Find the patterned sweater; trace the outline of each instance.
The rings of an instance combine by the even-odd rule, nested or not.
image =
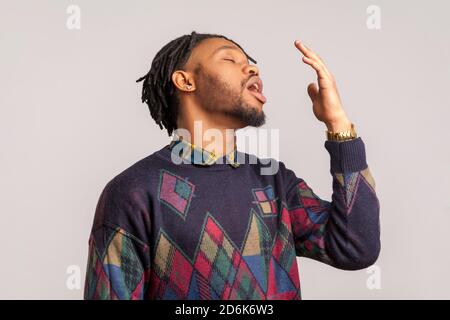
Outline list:
[[[330,155],[330,170],[333,190],[331,203],[318,197],[306,182],[285,166],[283,162],[277,160],[278,171],[271,175],[262,175],[261,170],[269,165],[257,157],[236,150],[225,157],[230,163],[205,161],[203,152],[196,148],[189,153],[175,152],[174,141],[134,164],[109,181],[102,192],[97,205],[89,243],[89,251],[84,293],[84,299],[301,299],[297,256],[311,258],[343,270],[355,270],[368,267],[376,261],[380,250],[379,202],[375,192],[375,184],[366,162],[365,145],[360,137],[344,142],[325,141],[325,147]],[[200,161],[193,161],[197,152],[203,153]],[[184,163],[178,164],[173,159],[183,159]],[[187,153],[192,161],[185,161]]]

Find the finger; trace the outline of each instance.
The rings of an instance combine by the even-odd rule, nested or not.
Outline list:
[[[320,56],[308,47],[302,42],[300,40],[296,40],[295,42],[295,46],[306,56],[312,59],[314,59],[318,61],[319,62],[324,64],[323,60],[319,57]]]
[[[295,46],[307,57],[313,60],[317,61],[317,63],[321,65],[324,71],[330,75],[331,75],[324,62],[321,58],[321,57],[300,41],[298,40],[295,41]]]
[[[317,73],[319,79],[322,79],[331,80],[329,76],[326,72],[321,64],[320,64],[315,60],[311,59],[307,57],[302,57],[302,60],[307,64],[311,66]]]
[[[318,92],[318,91],[317,87],[315,83],[310,83],[307,88],[308,96],[309,94],[310,99],[314,102],[317,96]]]

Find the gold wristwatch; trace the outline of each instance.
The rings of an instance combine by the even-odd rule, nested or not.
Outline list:
[[[351,125],[351,129],[346,131],[338,132],[334,132],[326,130],[326,136],[329,141],[346,141],[351,140],[357,138],[357,134],[354,127],[354,126],[353,122]]]

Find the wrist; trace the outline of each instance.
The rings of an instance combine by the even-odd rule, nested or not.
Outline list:
[[[335,132],[342,132],[351,130],[351,126],[352,124],[350,120],[346,118],[341,120],[330,122],[325,123],[328,131]]]
[[[350,126],[350,130],[340,131],[325,131],[327,140],[332,141],[339,141],[337,142],[352,140],[357,138],[357,134],[353,123],[351,123]]]

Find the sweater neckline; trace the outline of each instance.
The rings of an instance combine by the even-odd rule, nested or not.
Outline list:
[[[170,148],[170,144],[166,144],[168,145],[163,146],[160,150],[155,153],[160,158],[174,166],[181,167],[179,168],[194,169],[208,171],[235,171],[240,169],[244,164],[234,168],[229,164],[225,163],[225,155],[222,157],[223,163],[215,163],[208,165],[204,165],[192,163],[184,163],[180,157],[173,153],[173,155],[179,159],[176,159],[182,163],[176,164],[172,160],[172,152]],[[240,151],[236,151],[236,155],[241,154],[240,156],[244,156]]]

